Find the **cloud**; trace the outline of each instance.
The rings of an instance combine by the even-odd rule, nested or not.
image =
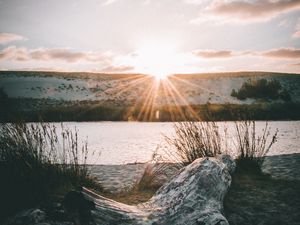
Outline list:
[[[117,73],[126,72],[133,71],[134,69],[134,67],[132,66],[115,66],[111,65],[106,67],[102,69],[101,68],[101,72],[113,72]]]
[[[72,72],[69,70],[67,70],[63,68],[59,67],[25,67],[21,68],[18,68],[13,70],[20,71],[49,71],[64,72]]]
[[[292,63],[294,64],[289,64],[289,66],[300,67],[300,63]]]
[[[10,42],[22,40],[25,40],[26,38],[20,35],[9,33],[0,33],[0,44],[6,44]]]
[[[230,22],[239,23],[243,23],[260,22],[269,20],[283,14],[291,11],[300,9],[300,0],[242,0],[213,0],[207,7],[201,10],[199,17],[192,20],[191,23],[202,23],[206,21],[214,21],[217,23],[225,23]]]
[[[195,5],[201,5],[205,4],[210,0],[183,0],[184,3]]]
[[[220,51],[214,50],[197,50],[193,52],[193,54],[199,57],[204,58],[211,58],[209,59],[218,58],[227,58],[239,56],[251,56],[258,57],[256,56],[272,58],[293,59],[299,59],[300,57],[300,49],[292,48],[279,48],[277,49],[273,49],[266,51],[239,51],[219,50]]]
[[[71,63],[78,62],[78,61],[86,59],[88,56],[87,57],[86,53],[80,52],[73,52],[67,49],[38,49],[30,52],[29,53],[31,59],[38,60],[46,61],[47,60],[59,60]]]
[[[300,19],[299,17],[296,25],[294,34],[291,36],[294,38],[300,38]]]
[[[13,61],[17,63],[28,62],[34,64],[34,66],[26,69],[26,70],[30,70],[30,68],[33,70],[46,70],[58,70],[57,66],[52,68],[53,62],[55,66],[57,62],[61,62],[69,64],[79,64],[83,65],[87,63],[96,63],[94,64],[103,68],[97,69],[97,71],[102,72],[120,73],[125,72],[133,71],[135,67],[127,65],[113,65],[117,62],[115,62],[116,55],[109,52],[96,52],[74,51],[70,49],[64,48],[54,48],[50,49],[48,48],[28,49],[23,47],[9,46],[0,51],[0,62],[5,60],[9,61]],[[69,71],[70,69],[66,64],[62,67],[67,67]],[[44,67],[35,67],[38,65],[46,66]],[[64,71],[61,67],[58,71]],[[38,63],[41,62],[41,64]]]
[[[292,37],[295,38],[300,38],[300,30],[299,30],[295,32]]]
[[[219,51],[211,50],[199,50],[194,52],[194,55],[199,56],[205,58],[226,58],[234,56],[232,51],[224,50]]]
[[[0,61],[3,60],[12,59],[12,58],[17,61],[24,61],[28,60],[28,56],[27,51],[25,48],[18,48],[15,46],[10,46],[0,51]]]
[[[104,6],[111,5],[117,2],[119,2],[119,0],[105,0],[103,4]],[[151,0],[145,0],[141,1],[142,4],[146,5],[151,3]]]
[[[105,5],[110,5],[116,2],[118,0],[107,0],[102,4]]]
[[[44,48],[30,49],[22,47],[8,46],[0,51],[0,61],[15,63],[14,67],[24,68],[24,65],[34,68],[37,67],[48,67],[59,66],[68,70],[84,68],[85,69],[91,67],[96,67],[99,72],[123,73],[124,72],[142,72],[133,60],[134,56],[130,55],[126,58],[126,57],[108,52],[75,51],[67,48]],[[265,63],[270,61],[270,60],[266,61],[262,59],[269,59],[275,64],[280,60],[288,60],[290,64],[295,64],[299,62],[300,56],[300,48],[279,48],[262,51],[252,51],[221,50],[215,49],[216,50],[198,49],[185,54],[186,58],[184,58],[186,65],[190,65],[199,62],[199,58],[207,59],[200,61],[210,62],[214,65],[214,60],[229,60],[236,58],[237,62],[242,60],[248,62],[248,60],[258,60]],[[241,57],[248,57],[246,60]]]
[[[13,46],[9,46],[0,52],[0,60],[26,61],[31,61],[29,60],[38,61],[62,61],[68,63],[74,63],[82,61],[90,62],[94,62],[111,63],[113,59],[113,55],[109,53],[85,52],[73,51],[69,49],[65,48],[55,48],[51,49],[45,48],[34,49],[30,50],[30,49]]]
[[[279,27],[283,27],[286,28],[291,26],[291,20],[286,19],[282,19],[284,20],[281,20],[278,24]]]
[[[11,50],[9,49],[10,47],[3,49],[0,53],[0,61],[3,60],[8,59],[11,54]]]
[[[261,53],[262,56],[276,58],[296,59],[299,59],[300,57],[300,49],[290,48],[279,48],[281,49],[277,49],[266,51]]]
[[[295,33],[294,32],[292,37],[295,38],[300,38],[300,30],[297,30]]]

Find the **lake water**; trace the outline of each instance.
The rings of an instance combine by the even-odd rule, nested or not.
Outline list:
[[[121,122],[67,122],[63,123],[70,128],[77,127],[79,134],[79,138],[82,140],[88,138],[88,147],[90,151],[96,153],[87,161],[91,164],[122,164],[140,162],[146,162],[150,160],[154,151],[157,149],[170,148],[165,141],[164,135],[168,136],[172,136],[174,133],[173,123],[165,123]],[[277,129],[279,129],[278,142],[274,145],[268,155],[274,155],[296,153],[300,153],[300,121],[273,121],[269,123],[271,134]],[[228,141],[229,149],[234,149],[234,144],[231,139],[234,135],[234,126],[233,122],[218,122],[218,126],[222,127],[226,126],[228,129]],[[256,123],[257,132],[260,133],[265,124],[265,122],[260,121]],[[55,123],[59,129],[60,125]]]

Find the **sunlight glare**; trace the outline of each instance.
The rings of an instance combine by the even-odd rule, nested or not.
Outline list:
[[[145,43],[139,47],[136,52],[136,56],[135,67],[140,71],[147,74],[152,75],[157,79],[160,80],[165,78],[169,75],[175,73],[177,67],[180,62],[179,55],[176,51],[176,45],[172,43],[154,42],[149,43]]]

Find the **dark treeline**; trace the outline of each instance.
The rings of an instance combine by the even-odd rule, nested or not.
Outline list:
[[[158,121],[165,122],[170,121],[203,120],[215,120],[219,121],[252,119],[257,120],[300,120],[300,103],[287,102],[285,103],[278,103],[238,104],[211,104],[184,106],[162,106],[143,109],[142,105],[132,106],[114,106],[107,104],[102,104],[98,102],[89,102],[79,103],[65,102],[51,106],[46,106],[25,107],[31,100],[26,103],[25,99],[0,100],[0,122],[7,122],[25,121],[29,122],[44,121],[50,122],[73,121],[150,121]]]
[[[271,100],[281,99],[285,101],[291,101],[291,97],[290,94],[287,89],[283,88],[281,84],[278,80],[274,79],[270,80],[264,79],[257,79],[253,80],[249,79],[248,81],[244,82],[240,89],[237,90],[233,89],[231,95],[232,96],[237,98],[240,100],[244,100],[248,98],[259,99],[273,99]]]

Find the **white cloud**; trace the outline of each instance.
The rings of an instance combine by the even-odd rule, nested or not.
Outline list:
[[[300,19],[299,17],[296,25],[294,34],[291,36],[294,38],[300,38]]]
[[[207,2],[211,1],[209,0],[183,0],[184,3],[195,5],[200,5],[207,4]]]
[[[238,56],[251,56],[258,57],[256,56],[263,57],[271,58],[292,59],[300,59],[300,49],[294,48],[275,48],[277,49],[273,49],[265,51],[240,51],[220,50],[197,50],[192,53],[197,56],[203,58],[207,58],[211,59],[218,58],[230,58]]]
[[[10,42],[22,40],[26,40],[26,38],[20,35],[9,33],[0,33],[0,44],[6,44]]]
[[[76,51],[66,48],[46,48],[28,49],[23,47],[9,46],[0,51],[0,61],[13,62],[17,64],[23,65],[33,65],[28,67],[19,67],[28,70],[31,68],[34,70],[55,70],[58,68],[57,65],[60,65],[59,71],[68,70],[69,72],[73,68],[80,68],[80,66],[88,67],[95,66],[98,68],[97,71],[115,73],[120,73],[132,71],[134,70],[134,67],[130,65],[122,64],[116,62],[117,55],[110,52],[100,52],[80,51]]]
[[[205,58],[226,58],[234,56],[234,53],[232,51],[224,50],[219,51],[213,50],[199,50],[194,52],[194,54],[197,56]]]
[[[129,72],[134,70],[134,67],[132,66],[117,66],[111,65],[106,67],[105,67],[101,69],[101,73],[102,72],[118,73]]]
[[[21,47],[10,46],[0,51],[0,60],[26,61],[46,61],[50,60],[55,61],[61,61],[69,63],[74,63],[82,61],[93,62],[103,62],[107,63],[112,62],[113,58],[112,54],[108,52],[103,53],[95,52],[86,52],[74,51],[70,49],[64,48],[51,48],[53,49],[45,48],[29,49]]]
[[[262,56],[276,58],[294,59],[300,59],[300,49],[292,48],[278,48],[280,49],[275,49],[267,51],[261,53]]]
[[[243,23],[262,22],[267,21],[274,18],[286,13],[296,10],[300,10],[300,0],[256,0],[252,1],[246,0],[237,0],[233,1],[223,0],[213,0],[208,6],[201,9],[200,14],[197,18],[191,20],[191,23],[202,23],[208,21],[212,21],[216,23]],[[186,0],[186,2],[194,2],[194,0]]]
[[[105,5],[110,5],[118,1],[119,0],[107,0],[102,4]]]

